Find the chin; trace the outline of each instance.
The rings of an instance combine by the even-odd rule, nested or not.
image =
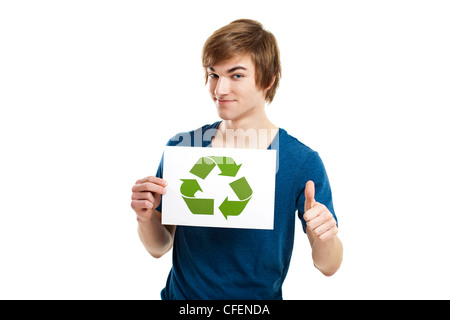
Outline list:
[[[218,116],[223,120],[233,120],[233,118],[228,116],[229,115],[219,112],[218,111]]]
[[[232,120],[236,117],[234,117],[232,112],[229,111],[231,110],[225,110],[222,108],[221,107],[217,107],[217,112],[219,117],[223,120]]]
[[[233,121],[239,119],[239,115],[234,114],[230,112],[226,112],[218,110],[218,116],[223,120],[228,120]]]
[[[223,120],[227,120],[232,121],[240,119],[246,113],[243,113],[238,104],[228,105],[218,105],[216,101],[216,109],[219,117]]]

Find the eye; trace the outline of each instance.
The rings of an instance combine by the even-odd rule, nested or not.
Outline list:
[[[241,74],[237,74],[233,75],[233,78],[238,79],[244,78],[243,77],[243,75]]]
[[[211,78],[219,78],[219,76],[218,75],[213,73],[209,73],[208,76]]]

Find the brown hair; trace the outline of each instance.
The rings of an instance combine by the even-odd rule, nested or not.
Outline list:
[[[247,19],[240,19],[232,22],[216,31],[208,38],[203,47],[202,56],[202,62],[205,69],[205,74],[206,84],[208,81],[208,75],[207,68],[221,61],[230,59],[239,54],[251,54],[255,68],[256,85],[262,89],[266,89],[272,84],[271,88],[266,93],[265,100],[270,103],[273,99],[277,90],[281,76],[281,69],[280,56],[277,41],[273,34],[263,28],[262,24],[256,21]]]

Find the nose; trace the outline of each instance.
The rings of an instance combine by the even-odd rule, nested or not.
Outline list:
[[[216,97],[220,97],[229,94],[230,90],[230,85],[228,79],[222,77],[218,79],[214,93],[215,93]]]

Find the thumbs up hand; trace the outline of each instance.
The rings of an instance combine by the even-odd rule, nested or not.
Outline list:
[[[305,188],[305,196],[304,213],[303,217],[306,222],[307,226],[307,230],[313,231],[314,238],[318,239],[323,242],[332,239],[337,235],[338,231],[337,225],[333,215],[332,214],[325,205],[315,201],[315,186],[313,181],[308,181]]]

